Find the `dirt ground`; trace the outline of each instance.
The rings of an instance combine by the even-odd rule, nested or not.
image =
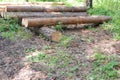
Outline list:
[[[43,71],[45,70],[35,69],[34,68],[38,68],[42,67],[46,69],[46,68],[38,63],[30,63],[30,62],[26,60],[26,54],[25,50],[27,49],[31,49],[33,48],[37,50],[41,50],[43,46],[48,45],[55,47],[53,46],[58,43],[56,43],[42,39],[41,39],[37,36],[33,35],[32,38],[25,40],[19,40],[11,41],[7,39],[0,37],[0,80],[69,80],[71,79],[63,78],[65,77],[61,77],[56,73],[60,70],[55,71],[55,73],[51,76],[53,77],[49,77],[45,74],[48,73]],[[76,60],[74,61],[76,61],[87,64],[88,64],[86,69],[86,67],[79,67],[79,69],[75,74],[74,78],[72,79],[71,80],[84,80],[84,75],[88,75],[89,72],[91,68],[91,65],[87,57],[97,51],[109,55],[116,55],[120,56],[120,41],[117,41],[112,39],[112,35],[108,32],[99,27],[93,30],[91,29],[74,29],[64,30],[64,35],[71,35],[75,38],[73,40],[67,48],[61,47],[60,48],[64,50],[69,54],[73,54]],[[33,68],[31,66],[31,65],[35,67]]]

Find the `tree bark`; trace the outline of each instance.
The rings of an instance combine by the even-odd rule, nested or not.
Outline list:
[[[77,17],[65,17],[51,18],[23,18],[22,21],[22,25],[26,27],[39,27],[45,25],[58,25],[56,24],[60,23],[64,25],[69,24],[84,24],[88,23],[86,24],[93,23],[98,23],[96,24],[109,21],[111,18],[107,16],[79,16]]]
[[[46,27],[42,27],[40,28],[35,28],[37,29],[34,28],[36,32],[37,30],[37,33],[40,33],[48,39],[55,42],[60,42],[60,41],[62,37],[62,33],[53,29]]]
[[[86,12],[86,7],[74,7],[60,6],[53,6],[49,5],[51,6],[6,6],[5,11],[8,12]]]
[[[85,12],[71,12],[73,13],[65,12],[60,13],[62,12],[1,12],[1,16],[6,19],[9,18],[18,18],[20,21],[22,18],[33,17],[70,17],[81,16],[85,16],[89,15]]]

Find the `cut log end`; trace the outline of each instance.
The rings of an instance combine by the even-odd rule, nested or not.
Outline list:
[[[28,20],[26,19],[22,19],[22,26],[26,27],[30,26],[28,24]]]
[[[46,27],[41,27],[39,31],[39,32],[45,36],[45,37],[54,42],[60,42],[62,35],[62,33],[53,29]]]
[[[56,31],[57,32],[53,32],[51,36],[51,40],[55,42],[60,42],[62,35],[60,32]]]

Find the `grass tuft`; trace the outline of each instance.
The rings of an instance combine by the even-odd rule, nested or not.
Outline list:
[[[120,4],[119,6],[120,2],[119,0],[93,0],[94,2],[94,8],[89,10],[88,13],[92,15],[104,15],[109,16],[113,19],[108,23],[104,23],[102,26],[103,29],[110,31],[113,35],[114,39],[119,40],[120,40]]]
[[[26,39],[30,38],[32,34],[31,35],[30,31],[25,28],[24,28],[19,25],[18,24],[18,20],[16,19],[11,19],[3,20],[1,17],[0,20],[0,32],[1,34],[0,35],[5,38],[12,40],[15,40],[16,38],[21,39]]]
[[[94,56],[94,61],[92,63],[92,69],[90,73],[87,77],[87,80],[117,80],[119,76],[118,72],[115,68],[115,66],[119,65],[119,61],[118,60],[120,59],[115,56],[114,58],[114,56],[110,56],[104,55],[100,53],[96,53]]]

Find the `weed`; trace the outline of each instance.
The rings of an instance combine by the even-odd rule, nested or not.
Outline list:
[[[10,31],[8,32],[2,32],[1,35],[3,38],[7,38],[11,40],[14,40],[15,32]]]
[[[46,37],[41,34],[39,34],[39,38],[46,39],[44,38]]]
[[[48,45],[46,45],[41,48],[44,50],[51,49],[52,47]]]
[[[91,37],[90,37],[86,40],[90,43],[93,42],[93,38]]]
[[[64,31],[62,30],[62,26],[61,22],[58,22],[58,26],[57,24],[54,28],[56,29],[54,30],[60,31]]]
[[[73,37],[71,36],[62,36],[60,43],[58,45],[66,47],[69,46],[69,41],[70,43],[73,39]]]
[[[70,72],[72,72],[72,73],[78,70],[79,68],[79,66],[75,66],[71,68],[70,67]]]
[[[29,48],[25,50],[26,53],[33,52],[37,49],[31,48]]]

